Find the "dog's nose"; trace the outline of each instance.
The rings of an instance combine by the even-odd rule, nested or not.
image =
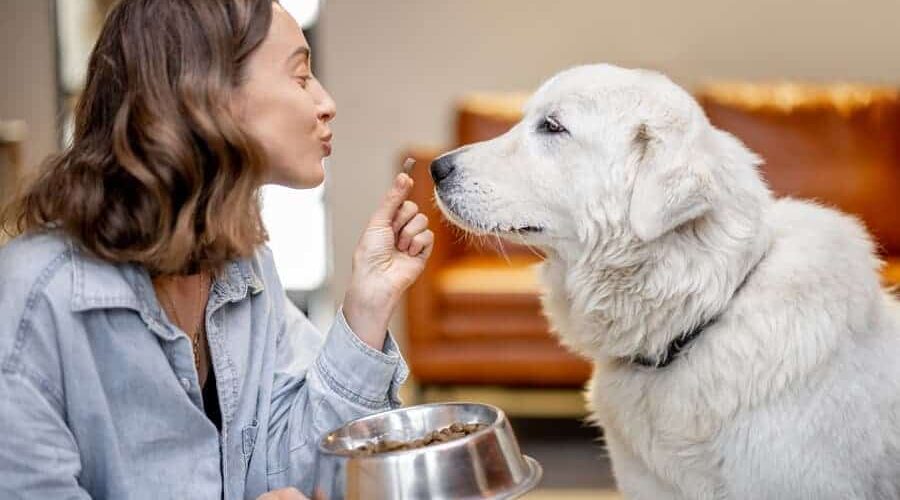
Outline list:
[[[455,168],[452,155],[445,155],[433,161],[430,168],[432,177],[435,184],[437,184],[451,175]]]

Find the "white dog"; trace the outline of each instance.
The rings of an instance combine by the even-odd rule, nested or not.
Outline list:
[[[451,221],[469,231],[526,242],[543,250],[544,310],[563,343],[596,363],[587,396],[594,420],[603,427],[619,488],[629,499],[900,499],[900,305],[879,286],[879,263],[865,229],[853,218],[809,202],[773,198],[756,170],[760,160],[734,137],[713,127],[692,97],[659,73],[597,65],[572,68],[548,80],[528,102],[523,120],[503,136],[446,154],[432,164],[437,203]]]

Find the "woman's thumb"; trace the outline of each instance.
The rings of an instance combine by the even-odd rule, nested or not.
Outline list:
[[[257,500],[310,500],[298,490],[292,487],[282,489],[274,490],[257,497]]]
[[[370,221],[369,226],[391,226],[393,220],[399,208],[409,195],[413,184],[412,179],[403,172],[395,178],[390,190],[385,197],[381,205],[374,213]]]

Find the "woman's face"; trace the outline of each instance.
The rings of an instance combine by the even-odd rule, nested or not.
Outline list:
[[[297,188],[310,188],[320,185],[324,179],[323,159],[330,155],[332,134],[328,125],[336,113],[335,102],[312,74],[309,46],[298,24],[280,5],[274,3],[272,24],[266,38],[248,58],[245,79],[238,91],[238,112],[243,126],[263,147],[266,157],[266,182]]]

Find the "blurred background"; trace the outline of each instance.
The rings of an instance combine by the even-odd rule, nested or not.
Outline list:
[[[494,242],[467,242],[444,224],[432,204],[427,165],[440,151],[500,134],[518,119],[521,103],[545,78],[571,65],[599,62],[661,70],[695,94],[715,124],[736,134],[766,159],[764,171],[775,193],[813,198],[860,216],[877,238],[885,260],[885,284],[900,284],[900,213],[894,199],[900,192],[900,3],[895,0],[682,0],[524,2],[520,0],[281,0],[303,26],[313,48],[314,70],[338,103],[333,156],[327,161],[325,186],[308,191],[265,188],[265,215],[279,269],[290,295],[321,328],[328,328],[350,274],[350,258],[360,232],[406,156],[417,158],[415,200],[428,211],[437,235],[435,255],[392,325],[414,371],[406,390],[406,403],[456,399],[495,402],[510,413],[525,450],[546,465],[543,487],[528,498],[617,498],[602,443],[602,432],[584,425],[581,388],[590,373],[590,364],[565,352],[551,336],[539,310],[533,266],[538,256],[512,244],[499,256]],[[83,84],[86,61],[111,0],[0,0],[0,195],[8,194],[19,177],[69,141],[71,111]]]

